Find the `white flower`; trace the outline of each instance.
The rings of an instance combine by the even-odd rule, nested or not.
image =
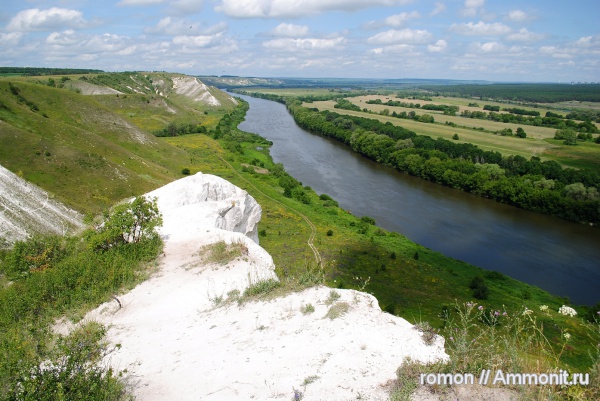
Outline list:
[[[548,310],[548,306],[546,305],[541,305],[540,307],[540,311],[545,312],[549,311]]]
[[[524,316],[529,315],[532,313],[532,310],[529,309],[525,307],[525,311],[524,309],[523,314]]]
[[[573,308],[564,305],[559,308],[558,312],[563,315],[573,316],[577,315],[577,313]]]
[[[567,342],[568,341],[569,341],[571,337],[571,334],[567,332],[566,331],[563,335],[563,336]]]

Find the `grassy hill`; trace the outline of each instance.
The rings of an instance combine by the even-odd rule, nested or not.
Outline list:
[[[210,130],[214,128],[222,116],[234,107],[234,103],[221,92],[213,89],[219,98],[220,105],[216,106],[194,100],[173,90],[173,78],[181,75],[164,73],[149,75],[126,73],[116,73],[91,76],[47,77],[7,77],[0,80],[0,164],[53,194],[64,203],[84,213],[97,213],[120,199],[149,191],[179,177],[188,157],[187,152],[158,139],[150,132],[163,129],[171,122],[201,125]],[[84,85],[108,89],[104,95],[84,95],[82,89]]]

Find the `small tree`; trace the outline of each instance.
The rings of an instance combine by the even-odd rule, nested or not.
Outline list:
[[[458,134],[455,133],[452,138],[454,140],[459,140],[459,138]]]
[[[129,243],[137,243],[143,240],[153,238],[156,234],[155,228],[162,224],[162,216],[158,210],[156,197],[150,200],[143,197],[136,197],[131,203],[127,203],[117,206],[103,215],[103,222],[87,235],[89,245],[96,250],[106,250],[112,247]]]
[[[520,138],[526,138],[526,132],[522,129],[524,128],[519,127],[516,132],[516,136]]]

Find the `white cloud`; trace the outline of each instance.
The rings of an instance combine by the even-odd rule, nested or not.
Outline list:
[[[387,17],[384,21],[385,25],[395,27],[399,27],[405,25],[408,20],[421,17],[419,13],[415,11],[409,13],[405,12]]]
[[[180,35],[174,37],[172,41],[175,45],[179,45],[184,47],[203,48],[213,44],[214,44],[219,35],[199,35],[195,36],[185,35]]]
[[[527,15],[524,11],[520,10],[510,10],[506,18],[508,20],[515,22],[523,22],[531,19],[531,17]]]
[[[122,6],[146,6],[160,4],[165,2],[165,0],[123,0],[116,4]]]
[[[369,52],[379,55],[386,54],[400,54],[407,55],[414,54],[414,50],[415,50],[413,45],[403,44],[398,44],[396,45],[387,46],[373,49]]]
[[[446,6],[444,3],[440,2],[437,2],[436,1],[434,10],[430,13],[430,16],[434,16],[445,12],[446,10]]]
[[[313,50],[334,50],[339,49],[345,45],[346,39],[342,37],[328,39],[312,38],[295,39],[291,38],[280,38],[268,41],[263,43],[263,46],[270,49],[291,51],[304,50],[312,51]]]
[[[293,24],[281,23],[275,28],[271,31],[273,35],[283,37],[293,37],[304,36],[308,34],[309,30],[308,26],[304,25],[297,25]]]
[[[287,17],[294,18],[298,17],[318,14],[327,11],[355,11],[367,8],[379,6],[395,6],[404,5],[412,2],[414,0],[308,0],[300,1],[278,0],[221,0],[220,4],[216,6],[216,10],[224,13],[231,17],[238,18],[268,18]]]
[[[438,40],[435,44],[431,44],[427,46],[429,52],[435,53],[442,52],[447,49],[447,42],[444,40]]]
[[[180,18],[172,17],[163,17],[154,27],[149,27],[143,30],[146,33],[154,34],[177,35],[183,35],[192,36],[200,34],[208,35],[209,34],[213,34],[225,31],[227,29],[227,25],[224,21],[212,26],[204,26],[200,23]]]
[[[596,48],[600,49],[600,35],[596,35],[594,36],[590,36],[582,37],[575,41],[574,45],[581,48]]]
[[[9,22],[7,26],[7,30],[21,32],[42,31],[46,31],[67,28],[81,28],[86,26],[86,22],[83,18],[81,11],[53,7],[47,10],[33,9],[29,9],[21,11],[14,16]]]
[[[465,0],[464,7],[461,13],[464,17],[474,17],[479,13],[477,12],[483,11],[483,7],[485,4],[485,0]]]
[[[537,34],[529,31],[525,28],[523,28],[518,31],[520,32],[512,33],[505,38],[510,41],[523,42],[533,42],[538,41],[544,39],[545,35],[541,34]]]
[[[8,33],[0,33],[0,47],[14,46],[18,44],[20,40],[23,35],[21,32],[12,32]]]
[[[487,36],[504,35],[511,32],[511,28],[501,23],[485,23],[481,21],[475,24],[471,22],[464,24],[452,24],[450,28],[451,31],[461,35],[474,36],[480,36],[478,35]]]
[[[505,48],[502,44],[492,41],[494,42],[487,42],[482,44],[478,43],[475,44],[479,52],[486,53],[496,53],[501,52],[505,50]]]
[[[392,44],[396,43],[413,44],[422,44],[430,41],[432,37],[432,34],[426,30],[413,30],[406,28],[408,29],[396,30],[392,29],[376,34],[368,39],[368,43],[379,44]]]

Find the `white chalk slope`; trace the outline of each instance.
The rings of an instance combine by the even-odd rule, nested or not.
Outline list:
[[[156,197],[165,222],[161,234],[165,240],[165,255],[161,257],[159,271],[151,278],[120,298],[124,308],[119,309],[116,302],[104,304],[86,317],[109,325],[108,340],[121,346],[110,355],[109,362],[117,369],[126,369],[139,400],[291,400],[295,390],[302,391],[305,400],[354,400],[387,400],[385,384],[395,377],[395,370],[406,357],[425,362],[446,358],[441,337],[431,346],[425,345],[418,331],[404,319],[382,312],[373,296],[353,290],[337,290],[341,300],[351,306],[347,313],[334,320],[325,317],[329,307],[324,303],[332,290],[322,286],[268,301],[216,306],[214,300],[234,289],[242,291],[252,282],[276,277],[271,256],[254,241],[261,207],[245,192],[220,178],[199,173],[167,185],[149,194]],[[223,266],[201,264],[199,253],[201,246],[223,239],[227,242],[242,241],[248,246],[248,255]],[[300,308],[311,303],[316,310],[304,315]]]
[[[0,166],[0,240],[5,241],[9,244],[19,240],[23,240],[34,234],[57,234],[61,235],[83,227],[82,216],[75,211],[68,208],[60,202],[52,199],[47,192],[21,178],[2,166]]]

